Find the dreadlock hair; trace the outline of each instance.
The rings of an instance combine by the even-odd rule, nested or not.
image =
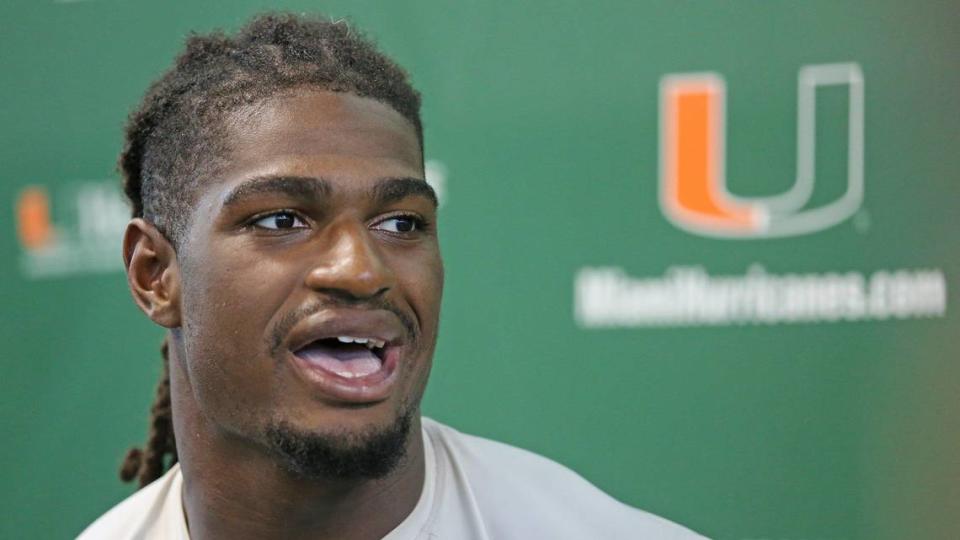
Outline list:
[[[150,423],[147,442],[143,449],[135,447],[129,450],[120,469],[120,477],[126,483],[138,478],[139,487],[143,487],[162,475],[164,471],[178,461],[172,419],[172,413],[169,383],[169,343],[165,338],[161,346],[162,366],[162,375],[156,386],[154,401],[150,413]]]
[[[125,129],[125,143],[118,160],[124,191],[132,207],[132,215],[149,221],[178,249],[189,221],[200,185],[225,163],[230,149],[225,137],[227,116],[239,108],[303,87],[355,95],[384,102],[410,121],[423,148],[419,93],[412,86],[405,71],[344,22],[317,16],[302,16],[286,13],[270,13],[257,16],[231,36],[219,30],[206,35],[191,34],[173,66],[149,87],[139,107],[130,114]],[[151,408],[149,435],[145,447],[130,449],[119,473],[124,482],[138,478],[141,488],[162,475],[177,459],[170,404],[168,342],[163,341],[163,373]]]

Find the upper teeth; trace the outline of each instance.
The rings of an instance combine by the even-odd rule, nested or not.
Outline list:
[[[369,349],[377,348],[381,348],[385,345],[385,341],[380,340],[373,338],[361,338],[349,336],[337,336],[336,339],[343,343],[356,343],[366,345]]]

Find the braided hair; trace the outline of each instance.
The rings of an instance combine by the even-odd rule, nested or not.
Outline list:
[[[129,449],[120,470],[120,477],[125,482],[131,482],[134,478],[138,479],[139,487],[143,487],[162,475],[164,471],[178,461],[173,426],[169,379],[169,343],[165,338],[161,346],[162,366],[162,374],[155,391],[155,395],[150,414],[150,423],[147,442],[143,449],[136,447]]]
[[[133,217],[141,217],[154,225],[178,250],[203,179],[214,177],[229,151],[225,134],[227,116],[236,109],[297,88],[309,87],[374,99],[389,105],[412,123],[422,148],[423,142],[419,94],[412,86],[405,71],[344,22],[317,16],[271,13],[257,16],[231,36],[221,31],[189,36],[173,67],[152,83],[139,107],[130,114],[125,129],[125,143],[118,160],[125,195],[131,203]],[[141,487],[161,476],[177,459],[170,400],[168,338],[162,345],[163,373],[151,408],[148,439],[144,447],[129,450],[119,474],[124,481],[138,480]]]

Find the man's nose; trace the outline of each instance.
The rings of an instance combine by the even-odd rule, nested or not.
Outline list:
[[[319,240],[324,246],[306,277],[305,283],[308,288],[347,300],[359,300],[368,299],[384,293],[394,285],[394,275],[389,266],[385,264],[366,227],[363,223],[345,222],[331,224],[326,232]]]

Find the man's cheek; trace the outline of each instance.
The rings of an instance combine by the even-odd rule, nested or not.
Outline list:
[[[222,320],[215,325],[207,324],[209,331],[199,336],[197,352],[189,360],[189,370],[200,407],[209,418],[229,429],[241,430],[250,422],[251,412],[265,408],[271,401],[272,362],[261,350],[258,343],[248,339],[244,329],[230,325],[228,321]]]
[[[232,264],[227,267],[210,264],[202,275],[195,274],[191,287],[185,288],[184,303],[187,312],[188,360],[192,383],[202,400],[222,411],[241,397],[255,400],[268,389],[263,388],[269,381],[273,362],[269,356],[266,335],[274,312],[273,305],[283,300],[274,298],[279,295],[271,288],[278,285],[273,265],[246,260],[246,264]]]
[[[252,257],[245,260],[240,267],[234,268],[227,276],[237,306],[242,306],[250,311],[249,315],[262,313],[268,318],[280,309],[302,280],[305,270],[293,263],[298,261],[284,261],[268,256],[256,256],[255,251]]]

